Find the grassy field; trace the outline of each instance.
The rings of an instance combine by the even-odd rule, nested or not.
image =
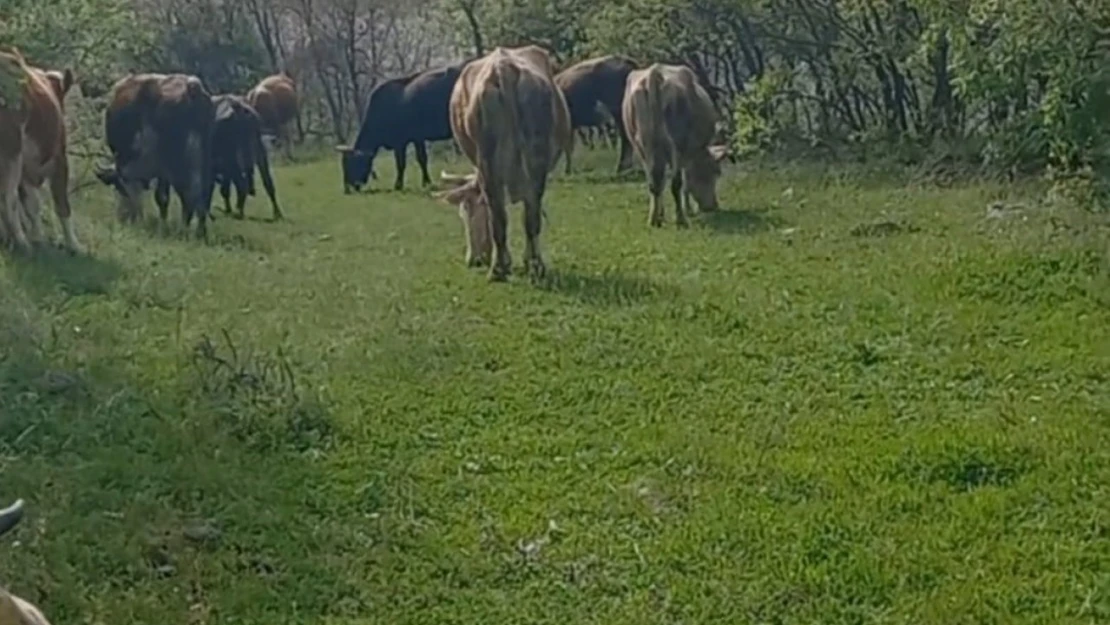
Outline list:
[[[1110,622],[1110,280],[1106,220],[1039,204],[1035,187],[978,184],[933,188],[811,171],[731,169],[721,187],[724,211],[687,229],[649,229],[644,183],[610,180],[611,155],[592,154],[592,171],[556,181],[549,192],[546,245],[554,276],[538,287],[519,274],[503,285],[464,267],[462,226],[454,210],[428,199],[410,170],[409,191],[343,196],[335,161],[280,167],[276,178],[288,221],[269,224],[265,199],[252,198],[245,223],[221,217],[212,228],[212,245],[114,224],[112,199],[97,188],[75,201],[88,258],[0,259],[0,503],[26,498],[29,517],[1,546],[0,581],[41,605],[55,623],[122,624],[754,623],[1081,624]],[[518,269],[523,245],[520,209],[513,208],[509,236]],[[382,157],[377,189],[392,187],[391,158]]]

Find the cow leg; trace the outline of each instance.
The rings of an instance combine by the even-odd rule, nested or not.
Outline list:
[[[32,249],[24,229],[22,212],[20,200],[20,185],[22,166],[22,158],[17,156],[14,162],[9,162],[7,170],[2,173],[2,180],[3,212],[7,231],[10,238],[10,243],[21,252],[27,255],[32,254]]]
[[[283,215],[277,201],[275,188],[265,147],[262,143],[260,134],[258,135],[254,143],[254,161],[257,165],[263,185],[270,199],[272,207],[272,217],[275,221],[283,219]],[[253,190],[254,168],[253,165],[248,171],[248,175],[250,182],[250,186]]]
[[[187,227],[191,225],[195,212],[191,204],[188,191],[179,183],[171,185],[181,205],[181,217],[183,224]]]
[[[414,144],[416,158],[421,169],[422,175],[422,183],[425,187],[430,186],[432,182],[428,172],[428,155],[425,141],[416,141]]]
[[[619,107],[611,111],[619,138],[620,147],[619,152],[619,158],[617,168],[617,173],[620,173],[632,167],[632,153],[630,141],[627,132],[623,115]]]
[[[525,264],[530,275],[535,280],[544,278],[547,272],[546,264],[541,246],[542,214],[542,199],[546,184],[546,172],[533,170],[533,183],[536,187],[528,193],[524,202],[526,244],[525,245]]]
[[[662,195],[664,187],[665,169],[665,163],[659,159],[650,166],[649,177],[649,189],[651,196],[650,204],[649,225],[655,227],[662,227],[664,219],[664,212],[662,204]]]
[[[675,168],[671,183],[671,193],[675,202],[676,224],[680,227],[684,227],[688,226],[688,219],[683,204],[683,173],[681,168]]]
[[[164,226],[168,219],[168,211],[170,199],[170,184],[168,180],[161,178],[157,179],[154,193],[154,200],[159,212],[160,220]]]
[[[488,278],[493,281],[505,281],[511,272],[511,257],[507,242],[507,214],[505,185],[499,176],[481,176],[484,181],[483,189],[490,212],[489,226],[491,230],[490,234],[494,245],[493,256]]]
[[[38,189],[26,184],[21,184],[18,193],[20,208],[19,213],[29,240],[33,246],[38,247],[44,243],[44,233],[42,217],[41,199]]]
[[[290,163],[295,161],[293,154],[292,147],[291,135],[288,124],[284,124],[278,128],[278,132],[286,158]]]
[[[394,151],[396,170],[396,178],[394,188],[394,190],[399,191],[403,189],[404,173],[406,165],[406,159],[407,143],[396,148]]]
[[[189,200],[190,212],[195,213],[198,220],[196,234],[201,239],[207,241],[207,222],[209,218],[214,184],[214,174],[212,156],[212,136],[210,130],[199,135],[193,134],[186,143],[186,154],[191,165],[187,178],[187,196]]]
[[[60,158],[57,163],[50,177],[50,190],[56,216],[62,229],[65,245],[72,254],[80,254],[81,248],[75,233],[72,221],[72,212],[69,200],[69,174],[67,158]]]
[[[565,149],[564,152],[565,167],[564,171],[565,175],[570,175],[572,172],[572,149]],[[577,137],[576,133],[572,131],[570,136],[569,145],[573,148]]]
[[[219,181],[219,189],[224,205],[224,210],[225,214],[231,214],[230,193],[232,182],[229,178],[225,176]]]
[[[236,192],[237,214],[238,218],[242,219],[245,217],[244,210],[249,191],[247,178],[241,174],[236,177],[234,181]]]

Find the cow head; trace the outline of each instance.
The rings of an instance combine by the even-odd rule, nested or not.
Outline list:
[[[467,240],[467,251],[466,260],[468,267],[487,265],[492,257],[492,244],[489,208],[475,173],[461,176],[441,172],[441,179],[448,185],[449,189],[435,193],[435,197],[450,205],[457,206],[460,218],[462,219]]]
[[[722,172],[721,163],[728,157],[729,151],[728,145],[712,145],[704,152],[700,153],[686,169],[687,183],[690,192],[702,210],[710,211],[718,209],[718,200],[716,190],[716,184]]]
[[[358,192],[366,185],[371,177],[377,179],[372,167],[374,153],[342,145],[335,148],[341,155],[341,164],[343,179],[344,193]]]

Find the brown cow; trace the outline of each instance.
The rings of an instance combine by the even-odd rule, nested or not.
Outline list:
[[[523,202],[526,240],[525,263],[532,276],[538,278],[546,274],[546,265],[540,245],[543,212],[542,203],[548,175],[563,152],[569,156],[573,141],[567,105],[563,94],[554,83],[551,56],[543,48],[532,45],[516,48],[497,48],[463,68],[450,98],[450,119],[453,135],[463,152],[476,168],[476,173],[461,179],[462,184],[439,196],[459,206],[467,233],[467,263],[471,266],[484,264],[493,250],[489,277],[496,281],[505,280],[512,269],[507,240],[507,204]]]
[[[120,221],[134,221],[142,217],[142,199],[153,180],[159,180],[156,197],[162,221],[166,221],[170,186],[175,190],[182,204],[183,221],[187,227],[195,215],[198,219],[197,235],[206,238],[213,184],[212,146],[216,106],[198,77],[182,74],[132,74],[113,84],[105,116],[106,141],[114,157],[114,168],[101,168],[96,174],[102,183],[116,188]]]
[[[602,126],[606,120],[596,112],[598,108],[604,108],[616,122],[620,140],[620,151],[617,169],[618,173],[632,167],[631,150],[621,117],[625,85],[628,76],[636,67],[635,62],[627,57],[615,55],[609,55],[584,61],[567,68],[555,76],[554,80],[566,98],[573,128],[589,128]],[[571,173],[571,161],[569,153],[566,159],[566,173]]]
[[[0,624],[7,625],[50,625],[49,621],[36,606],[0,587]],[[23,513],[23,500],[17,500],[14,504],[0,511],[0,536],[13,528],[21,520]]]
[[[67,248],[76,253],[80,248],[73,227],[68,193],[69,169],[65,120],[64,99],[73,83],[71,71],[46,71],[29,66],[18,50],[12,48],[0,54],[0,229],[5,239],[25,253],[31,253],[31,241],[40,244],[43,240],[40,188],[49,179],[55,213],[59,219]]]
[[[664,215],[661,198],[668,166],[672,171],[671,189],[676,205],[676,222],[680,227],[689,224],[683,207],[684,185],[704,212],[718,209],[716,183],[721,173],[721,161],[728,155],[727,145],[709,145],[714,137],[717,114],[707,93],[697,82],[695,74],[685,66],[654,64],[645,69],[633,71],[628,78],[623,106],[623,117],[628,135],[648,177],[651,195],[649,225],[662,227]]]
[[[266,77],[246,94],[247,103],[257,112],[262,122],[264,132],[276,135],[281,143],[287,158],[292,158],[292,145],[289,128],[291,122],[296,121],[299,133],[304,137],[300,124],[299,110],[300,104],[295,82],[290,76],[282,73]]]

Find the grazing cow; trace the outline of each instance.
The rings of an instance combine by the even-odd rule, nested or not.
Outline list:
[[[259,171],[263,185],[271,202],[273,220],[281,220],[283,216],[277,200],[266,149],[262,141],[262,123],[256,111],[241,97],[234,95],[219,95],[212,98],[215,109],[215,122],[212,142],[213,182],[219,186],[226,213],[230,213],[230,190],[233,185],[236,191],[237,214],[240,219],[244,217],[244,207],[247,195],[255,195],[254,176],[255,166]]]
[[[541,277],[547,272],[540,241],[543,214],[542,201],[548,176],[562,152],[569,152],[574,142],[565,98],[554,82],[551,57],[543,48],[532,45],[518,48],[496,48],[486,56],[472,62],[463,69],[450,98],[451,126],[455,138],[464,153],[477,169],[476,173],[456,181],[462,183],[439,197],[459,206],[467,234],[467,265],[482,265],[489,257],[492,243],[491,280],[505,280],[512,268],[507,241],[507,203],[524,203],[525,265],[533,277]]]
[[[379,85],[371,92],[355,143],[351,146],[336,146],[337,151],[341,153],[344,193],[361,190],[373,173],[373,160],[380,149],[393,150],[396,164],[395,190],[403,189],[407,146],[414,143],[417,162],[421,168],[423,185],[430,185],[426,142],[452,139],[452,133],[449,119],[448,104],[463,64],[457,64],[389,80]]]
[[[567,68],[555,76],[555,81],[565,96],[570,113],[572,128],[602,126],[605,120],[596,112],[600,104],[616,122],[620,140],[620,152],[616,172],[620,172],[632,167],[631,150],[622,119],[622,103],[627,76],[637,67],[632,60],[624,56],[610,55],[584,61]],[[566,159],[566,174],[572,170],[569,152]]]
[[[283,73],[266,77],[247,93],[246,101],[257,113],[262,123],[262,131],[277,136],[287,157],[292,159],[292,143],[289,130],[290,123],[295,121],[301,138],[303,141],[303,130],[300,117],[300,104],[295,82],[291,77]]]
[[[0,587],[0,622],[4,625],[50,625],[50,623],[36,606]],[[4,534],[16,526],[23,516],[23,500],[17,500],[14,504],[0,511],[0,535]]]
[[[195,215],[198,220],[197,235],[206,238],[213,185],[212,142],[216,106],[198,77],[181,74],[131,74],[113,84],[105,117],[106,140],[114,158],[114,169],[100,169],[96,174],[102,182],[116,188],[119,219],[126,222],[142,218],[143,196],[153,180],[160,180],[155,196],[163,223],[167,218],[170,186],[181,200],[183,221],[187,227]]]
[[[685,66],[654,64],[645,69],[633,71],[628,78],[623,106],[623,117],[627,132],[648,176],[651,195],[649,223],[653,226],[662,226],[664,217],[661,199],[667,167],[672,171],[671,189],[676,205],[676,222],[682,227],[688,223],[683,207],[684,185],[704,212],[718,209],[716,183],[721,173],[721,162],[728,154],[727,146],[710,144],[714,136],[717,114],[707,93],[697,82],[695,74]]]
[[[12,48],[0,54],[0,231],[4,239],[24,253],[31,253],[31,240],[38,244],[43,242],[40,189],[48,179],[55,212],[59,220],[67,248],[76,254],[80,249],[71,219],[72,215],[68,192],[69,169],[65,120],[64,99],[74,81],[71,71],[46,71],[29,66],[19,50]]]

